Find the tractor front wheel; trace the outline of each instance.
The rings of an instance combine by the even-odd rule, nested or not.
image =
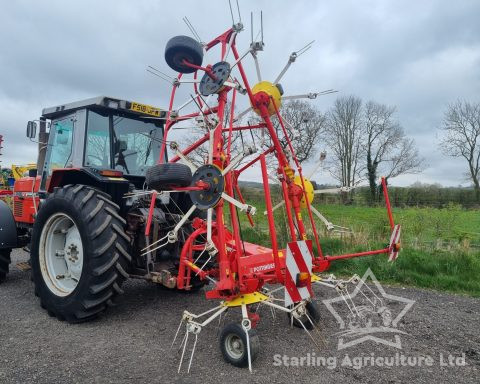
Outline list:
[[[85,185],[72,185],[56,189],[41,206],[33,228],[31,254],[32,273],[35,286],[35,293],[39,296],[42,306],[50,315],[73,323],[92,319],[105,310],[113,301],[114,297],[121,293],[121,285],[128,276],[126,271],[130,257],[128,250],[129,239],[124,231],[125,221],[118,213],[119,207],[111,201],[108,195]]]

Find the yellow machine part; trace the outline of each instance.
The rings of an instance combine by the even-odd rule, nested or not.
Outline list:
[[[305,188],[306,196],[308,200],[308,203],[311,204],[313,200],[314,196],[314,188],[312,184],[308,179],[304,178],[303,177],[303,181]],[[302,183],[300,176],[296,175],[294,179],[294,183],[300,187],[303,188]],[[301,200],[300,204],[302,208],[306,208],[307,204],[305,200],[305,195],[304,195]]]
[[[32,169],[36,169],[37,168],[37,164],[31,163],[30,164],[20,165],[13,165],[13,163],[11,167],[12,171],[12,176],[13,176],[15,180],[17,180],[23,177],[28,176],[28,171]]]
[[[270,116],[275,114],[275,108],[272,102],[273,99],[278,110],[281,106],[281,95],[279,90],[277,86],[270,82],[266,81],[261,81],[255,85],[252,89],[252,94],[254,95],[260,92],[264,92],[271,97],[268,107],[268,111]],[[259,110],[254,108],[254,110],[257,114],[261,114]]]
[[[322,278],[314,274],[311,274],[311,280],[312,284],[313,282],[322,281]]]
[[[238,296],[231,300],[222,302],[223,307],[224,306],[231,307],[235,307],[240,306],[245,304],[246,305],[252,304],[263,301],[268,300],[268,296],[265,295],[259,292],[252,292],[254,293],[246,294]]]

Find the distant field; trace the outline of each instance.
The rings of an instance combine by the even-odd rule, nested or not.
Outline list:
[[[395,221],[402,225],[402,251],[399,258],[395,264],[388,263],[385,256],[375,256],[342,261],[332,264],[332,271],[337,274],[346,275],[364,272],[367,267],[371,267],[376,276],[384,282],[403,284],[469,294],[475,296],[480,296],[480,212],[476,210],[466,210],[454,204],[443,209],[429,208],[397,208],[393,210]],[[353,229],[353,234],[336,235],[327,232],[322,224],[317,224],[320,229],[322,248],[325,254],[338,254],[384,247],[388,241],[390,233],[385,207],[371,207],[336,205],[314,205],[332,223]],[[255,217],[256,227],[251,228],[245,215],[241,214],[242,230],[245,239],[268,246],[270,243],[266,218],[263,214],[266,204],[262,201],[248,201],[257,207],[258,212]],[[280,241],[284,244],[288,241],[284,211],[280,209],[275,213],[277,229]]]

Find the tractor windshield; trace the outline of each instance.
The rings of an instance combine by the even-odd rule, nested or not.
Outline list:
[[[137,175],[144,175],[147,168],[155,164],[158,159],[161,139],[161,129],[156,128],[155,123],[118,116],[113,116],[114,164],[114,169],[121,170],[126,174]]]
[[[144,176],[147,168],[155,164],[159,156],[161,139],[163,134],[161,128],[153,122],[128,117],[120,115],[102,114],[90,110],[88,114],[87,133],[85,157],[85,165],[101,169],[114,169],[119,170],[128,175]]]

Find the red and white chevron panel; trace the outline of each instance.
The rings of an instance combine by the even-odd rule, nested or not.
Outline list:
[[[308,279],[308,283],[306,287],[297,287],[296,283],[297,275],[303,272],[308,272],[311,276],[312,268],[312,254],[306,241],[302,240],[288,243],[286,253],[286,268],[285,291],[285,305],[288,306],[299,302],[312,296],[311,283],[310,279]]]
[[[399,251],[399,248],[395,246],[396,244],[400,243],[401,227],[398,223],[397,225],[395,225],[390,239],[390,243],[389,247],[390,247],[389,257],[389,261],[393,262],[397,259]]]

